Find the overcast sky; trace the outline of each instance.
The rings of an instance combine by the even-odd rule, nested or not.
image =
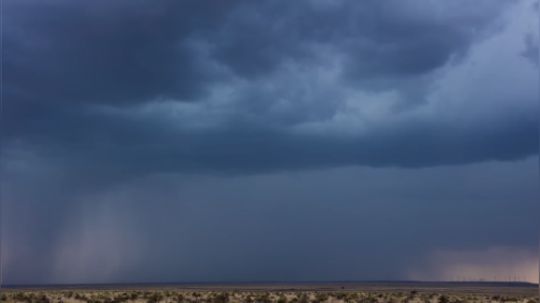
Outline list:
[[[404,279],[431,280],[538,280],[539,190],[538,166],[539,48],[538,1],[455,0],[362,1],[318,0],[280,1],[136,1],[4,0],[3,5],[3,97],[1,161],[2,255],[5,283],[46,283],[357,280]]]

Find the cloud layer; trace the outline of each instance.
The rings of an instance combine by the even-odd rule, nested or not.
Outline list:
[[[537,180],[538,126],[538,2],[534,1],[375,1],[362,2],[315,0],[291,1],[162,1],[159,5],[145,1],[69,1],[5,0],[3,6],[4,21],[2,148],[2,223],[7,281],[14,283],[148,281],[237,280],[398,279],[410,277],[411,264],[418,265],[420,273],[434,279],[447,277],[443,270],[426,268],[435,251],[487,251],[492,247],[510,247],[511,251],[537,251]],[[93,266],[99,258],[102,267]]]
[[[141,1],[110,4],[98,1],[93,3],[13,1],[7,3],[5,71],[5,138],[7,149],[28,149],[91,165],[102,163],[114,169],[145,172],[166,170],[257,171],[353,165],[414,167],[524,158],[537,152],[537,66],[524,56],[538,41],[531,3],[525,2],[513,6],[503,3],[433,2],[429,5],[369,2],[360,5],[344,2],[307,1],[290,3],[263,2],[259,3],[229,2],[221,7],[209,2],[167,2],[157,7]]]

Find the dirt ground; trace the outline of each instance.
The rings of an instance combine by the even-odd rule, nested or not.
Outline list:
[[[120,286],[81,287],[15,288],[2,289],[0,296],[0,301],[10,303],[14,302],[29,303],[116,303],[129,302],[138,303],[213,302],[218,303],[233,302],[272,302],[287,303],[318,302],[322,303],[355,302],[380,303],[387,302],[396,303],[400,302],[421,303],[495,302],[540,303],[538,299],[538,288],[531,285],[481,284],[442,284],[423,284],[419,283],[397,284],[372,284],[306,284],[282,285],[278,284],[258,285],[210,285],[158,286],[132,286],[126,285]]]

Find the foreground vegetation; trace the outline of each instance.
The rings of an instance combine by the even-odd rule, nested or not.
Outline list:
[[[0,293],[0,302],[15,303],[120,303],[126,302],[143,303],[167,303],[194,302],[222,303],[233,302],[263,303],[267,302],[286,303],[306,303],[310,302],[325,303],[352,302],[379,303],[387,302],[396,303],[449,303],[472,302],[490,302],[540,303],[538,299],[534,296],[522,294],[502,295],[494,295],[465,293],[450,293],[418,292],[414,290],[407,292],[395,292],[335,291],[329,292],[313,291],[202,291],[134,290],[119,291],[103,290],[29,291],[19,291],[11,290]]]

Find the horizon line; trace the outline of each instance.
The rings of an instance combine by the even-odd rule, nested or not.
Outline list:
[[[287,285],[320,284],[374,284],[380,283],[395,284],[412,284],[416,283],[423,284],[491,284],[498,285],[502,284],[513,285],[517,285],[540,286],[539,282],[521,281],[517,281],[465,280],[461,281],[449,280],[320,280],[290,281],[269,280],[265,281],[203,281],[173,282],[117,282],[63,283],[12,283],[0,285],[0,288],[15,288],[65,287],[69,288],[78,287],[87,287],[100,286],[104,287],[111,286],[190,286],[224,286],[228,285],[233,286],[262,285],[269,284],[280,285],[278,284]]]

